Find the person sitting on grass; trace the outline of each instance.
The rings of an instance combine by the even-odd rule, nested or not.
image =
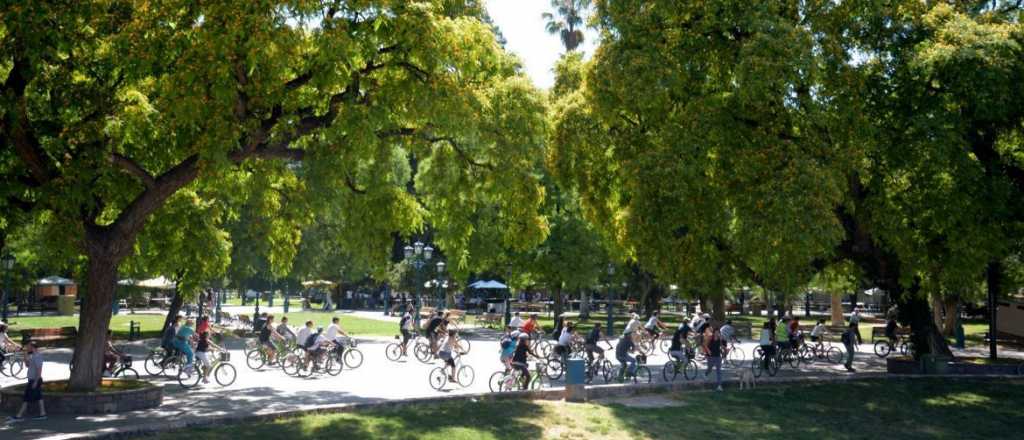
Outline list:
[[[38,402],[39,414],[34,420],[46,420],[47,418],[42,396],[43,381],[41,375],[43,364],[43,358],[41,354],[33,341],[28,341],[24,347],[26,354],[25,362],[27,369],[27,383],[24,390],[23,401],[17,415],[13,416],[7,420],[11,423],[23,421],[29,405],[34,402]]]

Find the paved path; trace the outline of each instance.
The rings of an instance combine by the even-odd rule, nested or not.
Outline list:
[[[45,422],[28,421],[8,426],[0,426],[0,436],[6,440],[48,438],[73,438],[75,433],[106,430],[133,425],[178,421],[184,418],[213,418],[233,414],[265,414],[335,405],[374,402],[421,397],[488,392],[488,377],[501,367],[497,359],[498,346],[493,336],[471,338],[473,348],[464,361],[475,369],[475,381],[470,387],[463,389],[450,385],[440,393],[429,386],[428,374],[436,365],[425,365],[413,359],[392,363],[384,357],[384,347],[390,341],[386,338],[362,339],[359,347],[365,356],[364,364],[356,370],[347,370],[337,377],[326,376],[303,379],[289,377],[279,370],[252,371],[246,366],[241,350],[245,341],[234,338],[226,342],[239,375],[237,381],[226,389],[214,385],[186,392],[174,381],[158,378],[153,380],[165,387],[165,401],[159,408],[112,415],[80,416],[52,416]],[[47,360],[43,378],[57,380],[68,377],[67,361],[70,357],[70,349],[51,349],[46,351]],[[785,366],[780,372],[779,377],[849,375],[841,367],[817,363],[796,372]],[[866,344],[861,347],[855,366],[861,372],[884,372],[884,361],[870,353],[871,347]],[[142,360],[150,346],[156,346],[156,340],[131,343],[127,348],[137,360],[135,368],[145,376]],[[648,360],[655,382],[661,381],[661,368],[668,358],[659,352]],[[742,345],[749,358],[755,344],[750,342]],[[18,382],[0,376],[0,385],[6,386]],[[736,371],[727,367],[724,373],[729,378]],[[551,385],[560,388],[561,381]]]

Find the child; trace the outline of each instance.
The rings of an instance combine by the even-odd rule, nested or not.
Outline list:
[[[208,354],[211,348],[215,351],[225,351],[222,347],[218,346],[210,341],[209,332],[208,330],[199,334],[195,355],[203,370],[203,383],[208,384],[209,382],[208,377],[210,372],[211,364]]]
[[[23,420],[29,404],[32,402],[38,402],[39,414],[34,420],[46,420],[47,416],[42,398],[42,388],[43,382],[41,377],[41,373],[43,364],[43,359],[41,354],[33,341],[29,341],[24,346],[27,355],[25,361],[27,369],[27,382],[24,393],[23,402],[16,416],[11,417],[8,421],[11,423],[19,422]]]

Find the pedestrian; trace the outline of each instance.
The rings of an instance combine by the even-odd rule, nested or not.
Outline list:
[[[859,307],[855,306],[853,310],[849,321],[850,325],[854,330],[856,338],[856,342],[858,345],[863,343],[861,337],[859,330],[859,323],[861,319],[861,313]]]
[[[30,403],[34,402],[38,402],[39,415],[32,420],[46,420],[47,417],[42,396],[42,389],[43,383],[41,374],[43,365],[43,358],[34,341],[30,341],[23,345],[26,352],[25,362],[27,369],[27,382],[23,397],[23,402],[17,414],[8,419],[8,423],[14,423],[22,421]]]
[[[722,380],[721,373],[723,346],[724,340],[722,337],[719,329],[715,329],[711,333],[710,326],[708,331],[709,335],[704,338],[704,345],[703,349],[707,359],[707,368],[705,372],[705,379],[709,374],[713,368],[716,372],[716,391],[722,391]]]
[[[851,322],[846,331],[842,334],[841,339],[847,351],[846,361],[844,365],[847,371],[852,372],[856,371],[852,366],[854,355],[856,349],[855,340],[856,340],[857,328],[855,323]]]

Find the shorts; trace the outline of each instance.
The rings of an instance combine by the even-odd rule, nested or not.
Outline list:
[[[276,347],[271,341],[267,340],[269,341],[261,341],[261,345],[266,348],[272,350],[276,350]]]
[[[446,361],[453,360],[452,353],[451,351],[440,351],[438,354],[439,358]]]
[[[210,367],[211,363],[209,359],[209,352],[204,351],[202,352],[197,352],[195,353],[196,357],[204,367]]]
[[[687,361],[687,357],[686,353],[680,350],[673,350],[668,353],[670,357],[683,362]]]
[[[27,382],[23,396],[23,402],[36,402],[42,400],[42,388],[43,382],[41,378],[34,380],[30,380]]]
[[[810,337],[812,342],[818,342],[820,338],[819,336],[813,336],[813,335]]]

